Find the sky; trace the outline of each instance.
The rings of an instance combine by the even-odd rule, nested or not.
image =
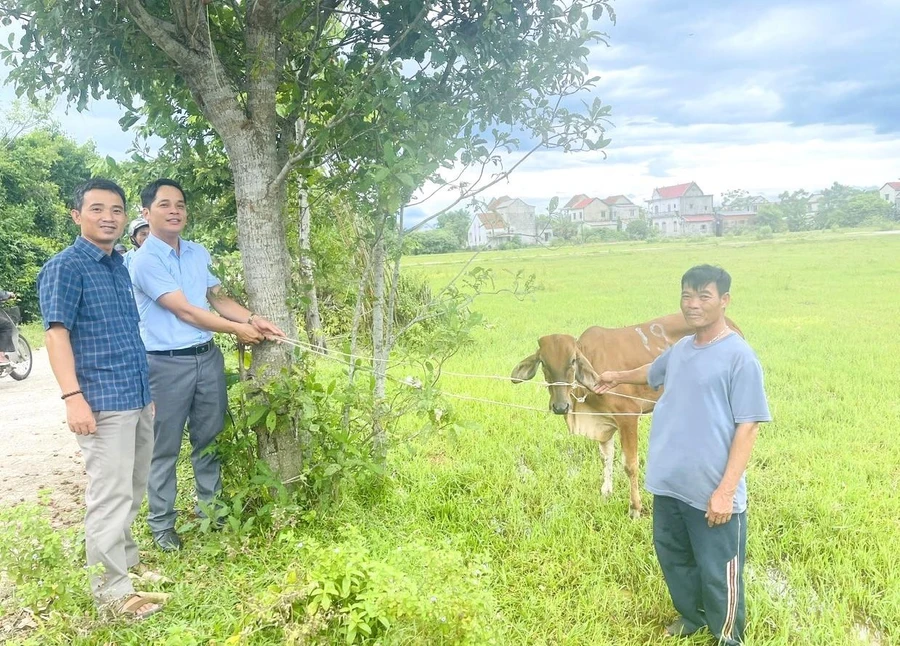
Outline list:
[[[837,182],[862,187],[874,187],[900,179],[900,13],[900,0],[811,0],[738,2],[733,0],[614,0],[616,24],[603,18],[596,27],[608,33],[608,43],[592,47],[589,66],[600,79],[592,94],[613,108],[607,153],[537,152],[506,180],[483,194],[484,199],[509,194],[543,209],[553,196],[564,202],[577,192],[599,197],[623,193],[642,205],[656,187],[693,181],[718,201],[724,191],[740,188],[772,198],[786,190],[819,190]],[[56,106],[61,126],[78,141],[93,139],[100,153],[123,158],[133,139],[117,125],[121,110],[110,101],[95,101],[84,114]],[[453,196],[440,194],[406,213],[410,224],[448,205]],[[14,96],[11,87],[0,87],[0,100],[4,104]]]

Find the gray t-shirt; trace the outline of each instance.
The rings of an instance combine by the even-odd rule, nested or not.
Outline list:
[[[762,370],[756,355],[743,338],[733,333],[711,344],[696,347],[693,335],[681,339],[657,358],[649,369],[648,382],[655,390],[664,385],[664,391],[655,408],[652,419],[646,473],[646,487],[652,494],[673,497],[705,512],[710,497],[723,477],[737,424],[748,422],[766,422],[771,420],[764,388]],[[742,474],[734,500],[734,513],[745,512],[747,500],[745,480]]]

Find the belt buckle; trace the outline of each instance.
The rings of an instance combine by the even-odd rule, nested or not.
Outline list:
[[[211,344],[207,343],[197,347],[197,351],[196,351],[198,355],[207,353],[210,349],[210,345]]]

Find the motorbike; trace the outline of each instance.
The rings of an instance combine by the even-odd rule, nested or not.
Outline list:
[[[0,378],[9,376],[18,381],[26,379],[32,371],[32,352],[30,346],[25,338],[18,330],[18,323],[20,319],[18,307],[0,308],[0,316],[5,316],[13,324],[13,343],[15,351],[6,353],[11,363],[0,366]]]

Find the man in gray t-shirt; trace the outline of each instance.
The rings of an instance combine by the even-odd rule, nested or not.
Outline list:
[[[665,387],[652,416],[645,485],[653,495],[653,543],[674,605],[680,615],[665,631],[670,635],[689,635],[707,625],[722,645],[741,645],[745,620],[743,570],[746,548],[746,490],[744,474],[761,422],[771,421],[764,388],[761,366],[750,346],[726,324],[725,310],[730,301],[730,276],[721,268],[703,265],[692,268],[682,278],[681,308],[687,322],[695,329],[695,334],[679,340],[654,361],[632,371],[602,373],[595,390],[599,395],[620,384],[648,384],[654,388]]]

